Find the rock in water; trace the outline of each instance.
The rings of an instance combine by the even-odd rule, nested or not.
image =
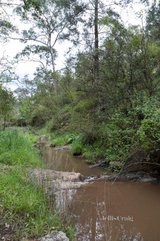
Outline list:
[[[66,235],[66,234],[61,231],[54,231],[49,234],[37,240],[40,241],[69,241],[69,239]]]
[[[84,178],[80,173],[70,172],[64,172],[56,171],[48,169],[30,169],[29,171],[29,175],[32,181],[43,188],[45,193],[48,195],[49,194],[55,194],[55,192],[56,192],[63,189],[74,189],[86,184],[86,183],[84,180],[83,182]]]

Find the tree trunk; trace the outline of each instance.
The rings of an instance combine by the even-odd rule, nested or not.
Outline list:
[[[6,126],[6,117],[4,117],[3,122],[3,130],[5,130]]]
[[[99,0],[95,0],[95,12],[94,27],[94,32],[95,40],[94,45],[95,43],[94,49],[95,53],[94,54],[94,67],[95,75],[95,79],[96,81],[99,77],[99,38],[98,23],[98,10]]]

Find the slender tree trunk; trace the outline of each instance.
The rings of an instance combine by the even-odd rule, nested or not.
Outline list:
[[[5,130],[6,126],[6,117],[4,117],[3,122],[3,130]]]
[[[99,77],[99,36],[98,25],[98,21],[99,17],[98,16],[99,0],[95,0],[95,12],[94,27],[94,31],[95,41],[94,45],[95,43],[94,49],[95,53],[94,54],[94,65],[95,75],[95,79],[96,81]]]

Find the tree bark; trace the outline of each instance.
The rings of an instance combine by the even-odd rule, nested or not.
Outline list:
[[[94,46],[95,44],[94,49],[95,53],[94,54],[94,65],[95,75],[95,79],[96,81],[99,77],[99,38],[98,23],[98,17],[99,19],[98,14],[99,0],[95,0],[95,12],[94,27],[94,35],[95,37]]]

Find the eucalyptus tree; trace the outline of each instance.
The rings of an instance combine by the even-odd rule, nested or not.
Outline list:
[[[86,8],[83,17],[85,20],[85,25],[84,23],[83,28],[82,36],[81,38],[87,51],[91,53],[92,51],[93,67],[93,78],[94,80],[98,79],[99,73],[99,49],[100,45],[99,42],[100,42],[99,38],[100,32],[100,28],[99,21],[106,9],[104,6],[103,1],[99,0],[95,0],[91,1],[92,0],[83,1],[86,3]]]
[[[6,55],[6,48],[7,44],[9,41],[12,34],[18,31],[12,20],[12,9],[16,7],[19,3],[19,1],[18,0],[13,2],[14,1],[8,0],[1,0],[0,3],[0,84],[5,83],[3,82],[8,82],[16,78],[15,74],[13,69],[15,61],[11,60],[11,58],[10,57]]]
[[[55,105],[54,97],[58,95],[57,88],[60,77],[55,68],[55,62],[57,55],[57,44],[60,43],[63,49],[64,41],[70,41],[74,44],[76,44],[79,38],[78,24],[82,21],[81,16],[85,7],[79,0],[42,0],[24,0],[22,4],[17,7],[16,11],[21,17],[24,24],[26,23],[26,29],[22,31],[21,37],[17,37],[26,45],[21,53],[17,55],[17,59],[29,59],[38,62],[39,64],[32,80],[24,91],[28,94],[21,99],[21,103],[27,103],[28,107],[23,109],[27,110],[23,111],[23,115],[26,111],[27,118],[29,113],[30,122],[37,120],[37,124],[41,122],[40,119],[44,119],[42,122],[48,120],[53,112],[52,110]],[[33,109],[31,116],[28,110]],[[32,90],[29,94],[28,91]]]
[[[146,20],[146,24],[145,33],[147,37],[146,48],[148,48],[146,52],[145,50],[145,56],[146,56],[145,60],[149,60],[144,62],[147,63],[146,69],[149,71],[146,71],[148,79],[151,86],[151,94],[152,92],[154,93],[159,91],[160,89],[160,3],[157,3],[156,5],[156,0],[152,5],[148,12]]]
[[[151,38],[160,43],[160,3],[158,4],[155,3],[157,2],[154,2],[148,12],[147,19],[147,30]]]
[[[44,70],[50,70],[55,71],[55,61],[57,54],[56,45],[59,41],[61,43],[63,49],[63,41],[67,40],[71,41],[75,43],[78,39],[78,32],[77,25],[81,20],[81,15],[85,6],[85,5],[77,0],[67,0],[63,1],[53,0],[36,0],[38,1],[30,0],[24,0],[23,4],[17,8],[17,13],[21,16],[23,20],[29,24],[29,29],[22,31],[21,41],[28,44],[19,56],[24,56],[31,57],[33,61],[40,62]]]
[[[103,18],[107,16],[110,17],[111,12],[115,12],[115,7],[124,8],[129,5],[129,1],[125,1],[117,0],[113,1],[95,0],[84,0],[85,4],[86,2],[86,7],[84,17],[86,20],[85,24],[83,27],[83,31],[84,41],[85,41],[88,52],[92,53],[93,64],[93,68],[94,80],[99,79],[100,70],[100,66],[101,50],[103,47],[103,42],[106,37],[110,32],[109,28],[104,24],[103,23]],[[119,18],[120,20],[120,15],[117,14],[117,18]]]

